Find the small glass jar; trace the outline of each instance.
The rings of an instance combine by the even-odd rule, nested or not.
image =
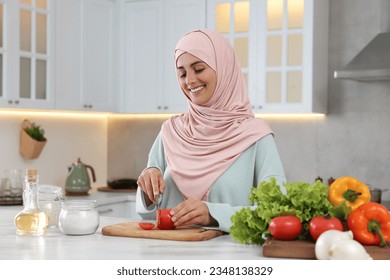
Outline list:
[[[67,235],[86,235],[95,233],[99,226],[100,222],[99,214],[97,210],[97,204],[96,200],[68,200],[62,202],[62,207],[59,218],[59,227],[62,232]]]
[[[61,209],[61,204],[64,199],[63,190],[60,186],[43,185],[38,186],[38,206],[40,210],[45,212],[49,218],[49,222],[48,227],[58,227],[58,220]]]

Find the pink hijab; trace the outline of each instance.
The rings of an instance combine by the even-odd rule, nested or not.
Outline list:
[[[179,56],[184,53],[192,54],[206,63],[217,73],[217,83],[215,91],[208,103],[202,106],[194,104],[189,100],[189,109],[187,113],[170,118],[162,125],[162,137],[168,168],[175,183],[185,198],[195,197],[206,201],[211,187],[218,177],[224,173],[241,154],[245,150],[258,140],[268,134],[272,134],[271,130],[264,120],[254,118],[249,101],[244,80],[238,60],[233,49],[224,37],[215,31],[207,30],[196,30],[188,33],[178,41],[175,51],[175,64]]]

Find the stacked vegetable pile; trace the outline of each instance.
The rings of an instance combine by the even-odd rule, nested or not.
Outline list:
[[[313,184],[302,182],[289,183],[284,184],[286,192],[282,193],[281,189],[274,178],[267,182],[261,182],[257,188],[253,187],[249,199],[254,206],[246,207],[235,213],[232,217],[233,224],[229,232],[237,242],[245,244],[257,244],[262,245],[269,236],[281,240],[292,240],[296,239],[317,241],[317,243],[324,243],[318,240],[325,231],[339,231],[334,234],[328,232],[327,235],[332,234],[336,236],[344,231],[343,238],[347,237],[360,245],[375,245],[386,246],[386,242],[390,240],[390,213],[383,205],[370,201],[370,188],[355,178],[346,176],[337,179],[329,187],[318,180]],[[339,238],[333,237],[333,244]]]

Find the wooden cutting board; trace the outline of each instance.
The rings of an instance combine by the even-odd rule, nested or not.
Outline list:
[[[102,186],[97,188],[98,191],[106,192],[127,193],[132,193],[136,192],[136,189],[113,189],[112,187],[106,186]]]
[[[144,230],[139,227],[137,222],[127,222],[125,223],[121,223],[104,227],[103,226],[102,233],[104,235],[112,236],[131,237],[138,238],[161,239],[165,240],[188,241],[202,241],[211,239],[219,236],[223,234],[223,232],[218,230],[214,230],[201,228],[187,227],[183,228],[179,228],[172,230],[160,230],[155,227],[154,229],[150,230]]]
[[[302,240],[286,241],[276,240],[271,238],[267,240],[263,246],[263,256],[268,257],[286,258],[307,259],[316,259],[315,254],[315,243],[311,241]],[[390,247],[386,247],[382,248],[378,246],[364,246],[366,250],[371,257],[376,260],[390,260]]]

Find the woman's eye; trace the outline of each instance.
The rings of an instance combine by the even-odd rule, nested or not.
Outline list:
[[[182,72],[183,73],[179,73],[179,77],[181,78],[185,78],[186,77],[186,73]]]
[[[195,73],[200,73],[205,69],[203,68],[199,69],[195,69]]]

